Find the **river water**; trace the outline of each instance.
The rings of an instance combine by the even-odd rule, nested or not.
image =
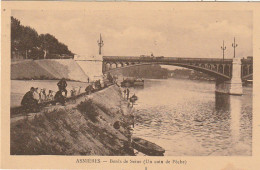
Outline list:
[[[135,124],[133,135],[138,136],[153,142],[161,146],[166,149],[165,156],[201,156],[212,155],[221,156],[232,155],[236,156],[252,154],[252,87],[243,87],[244,96],[235,96],[215,94],[215,82],[198,81],[175,79],[168,79],[166,80],[145,80],[144,88],[134,89],[130,89],[132,94],[134,93],[138,96],[138,100],[134,106]]]

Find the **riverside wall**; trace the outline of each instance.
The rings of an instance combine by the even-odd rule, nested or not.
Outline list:
[[[74,59],[45,59],[43,60],[23,60],[11,63],[11,80],[49,80],[65,78],[65,79],[70,80],[85,82],[89,81],[88,80],[88,76]]]

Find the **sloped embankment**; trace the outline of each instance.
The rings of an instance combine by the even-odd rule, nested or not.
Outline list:
[[[46,59],[44,60],[34,60],[24,61],[13,63],[11,65],[11,79],[14,80],[25,80],[23,79],[32,80],[30,79],[39,80],[45,80],[58,79],[65,78],[71,80],[87,82],[88,77],[77,63],[77,62],[71,59]]]
[[[14,155],[130,155],[132,154],[127,147],[129,144],[130,131],[129,130],[129,114],[130,110],[122,97],[120,89],[116,86],[111,86],[108,88],[88,96],[84,96],[76,100],[77,101],[66,106],[54,106],[47,108],[30,119],[24,119],[16,121],[11,124],[11,154]],[[120,126],[116,127],[114,123],[119,121]]]

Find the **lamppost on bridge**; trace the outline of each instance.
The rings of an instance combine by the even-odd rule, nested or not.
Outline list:
[[[100,38],[97,42],[99,47],[99,55],[101,55],[101,48],[102,48],[104,44],[100,33]]]
[[[224,51],[226,50],[226,46],[224,46],[224,39],[223,41],[223,46],[221,46],[221,48],[223,51],[223,62],[224,60]]]
[[[238,46],[235,41],[235,36],[234,39],[234,43],[232,43],[232,47],[234,48],[234,59],[235,57],[235,48]]]

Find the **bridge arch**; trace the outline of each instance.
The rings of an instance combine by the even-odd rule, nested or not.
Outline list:
[[[111,64],[109,62],[105,64],[105,69],[108,70],[111,68]]]
[[[198,64],[190,65],[190,64],[172,63],[157,63],[155,64],[161,65],[165,65],[176,66],[191,69],[202,72],[211,76],[225,80],[230,80],[230,76],[223,74],[223,71],[222,72],[222,73],[218,72],[218,67],[223,70],[224,68],[223,69],[223,65],[219,66],[215,65],[209,67],[211,68],[206,68],[204,63],[204,67],[200,67],[202,66]],[[132,63],[130,65],[127,61],[126,64],[128,66],[115,68],[108,70],[107,69],[104,73],[106,72],[115,71],[115,70],[127,68],[132,67],[144,65],[152,65],[155,63],[144,63],[136,64]]]
[[[121,61],[120,64],[119,62],[117,67],[124,67],[124,65]]]
[[[110,68],[113,69],[117,68],[117,63],[113,62],[111,63],[110,64]]]

